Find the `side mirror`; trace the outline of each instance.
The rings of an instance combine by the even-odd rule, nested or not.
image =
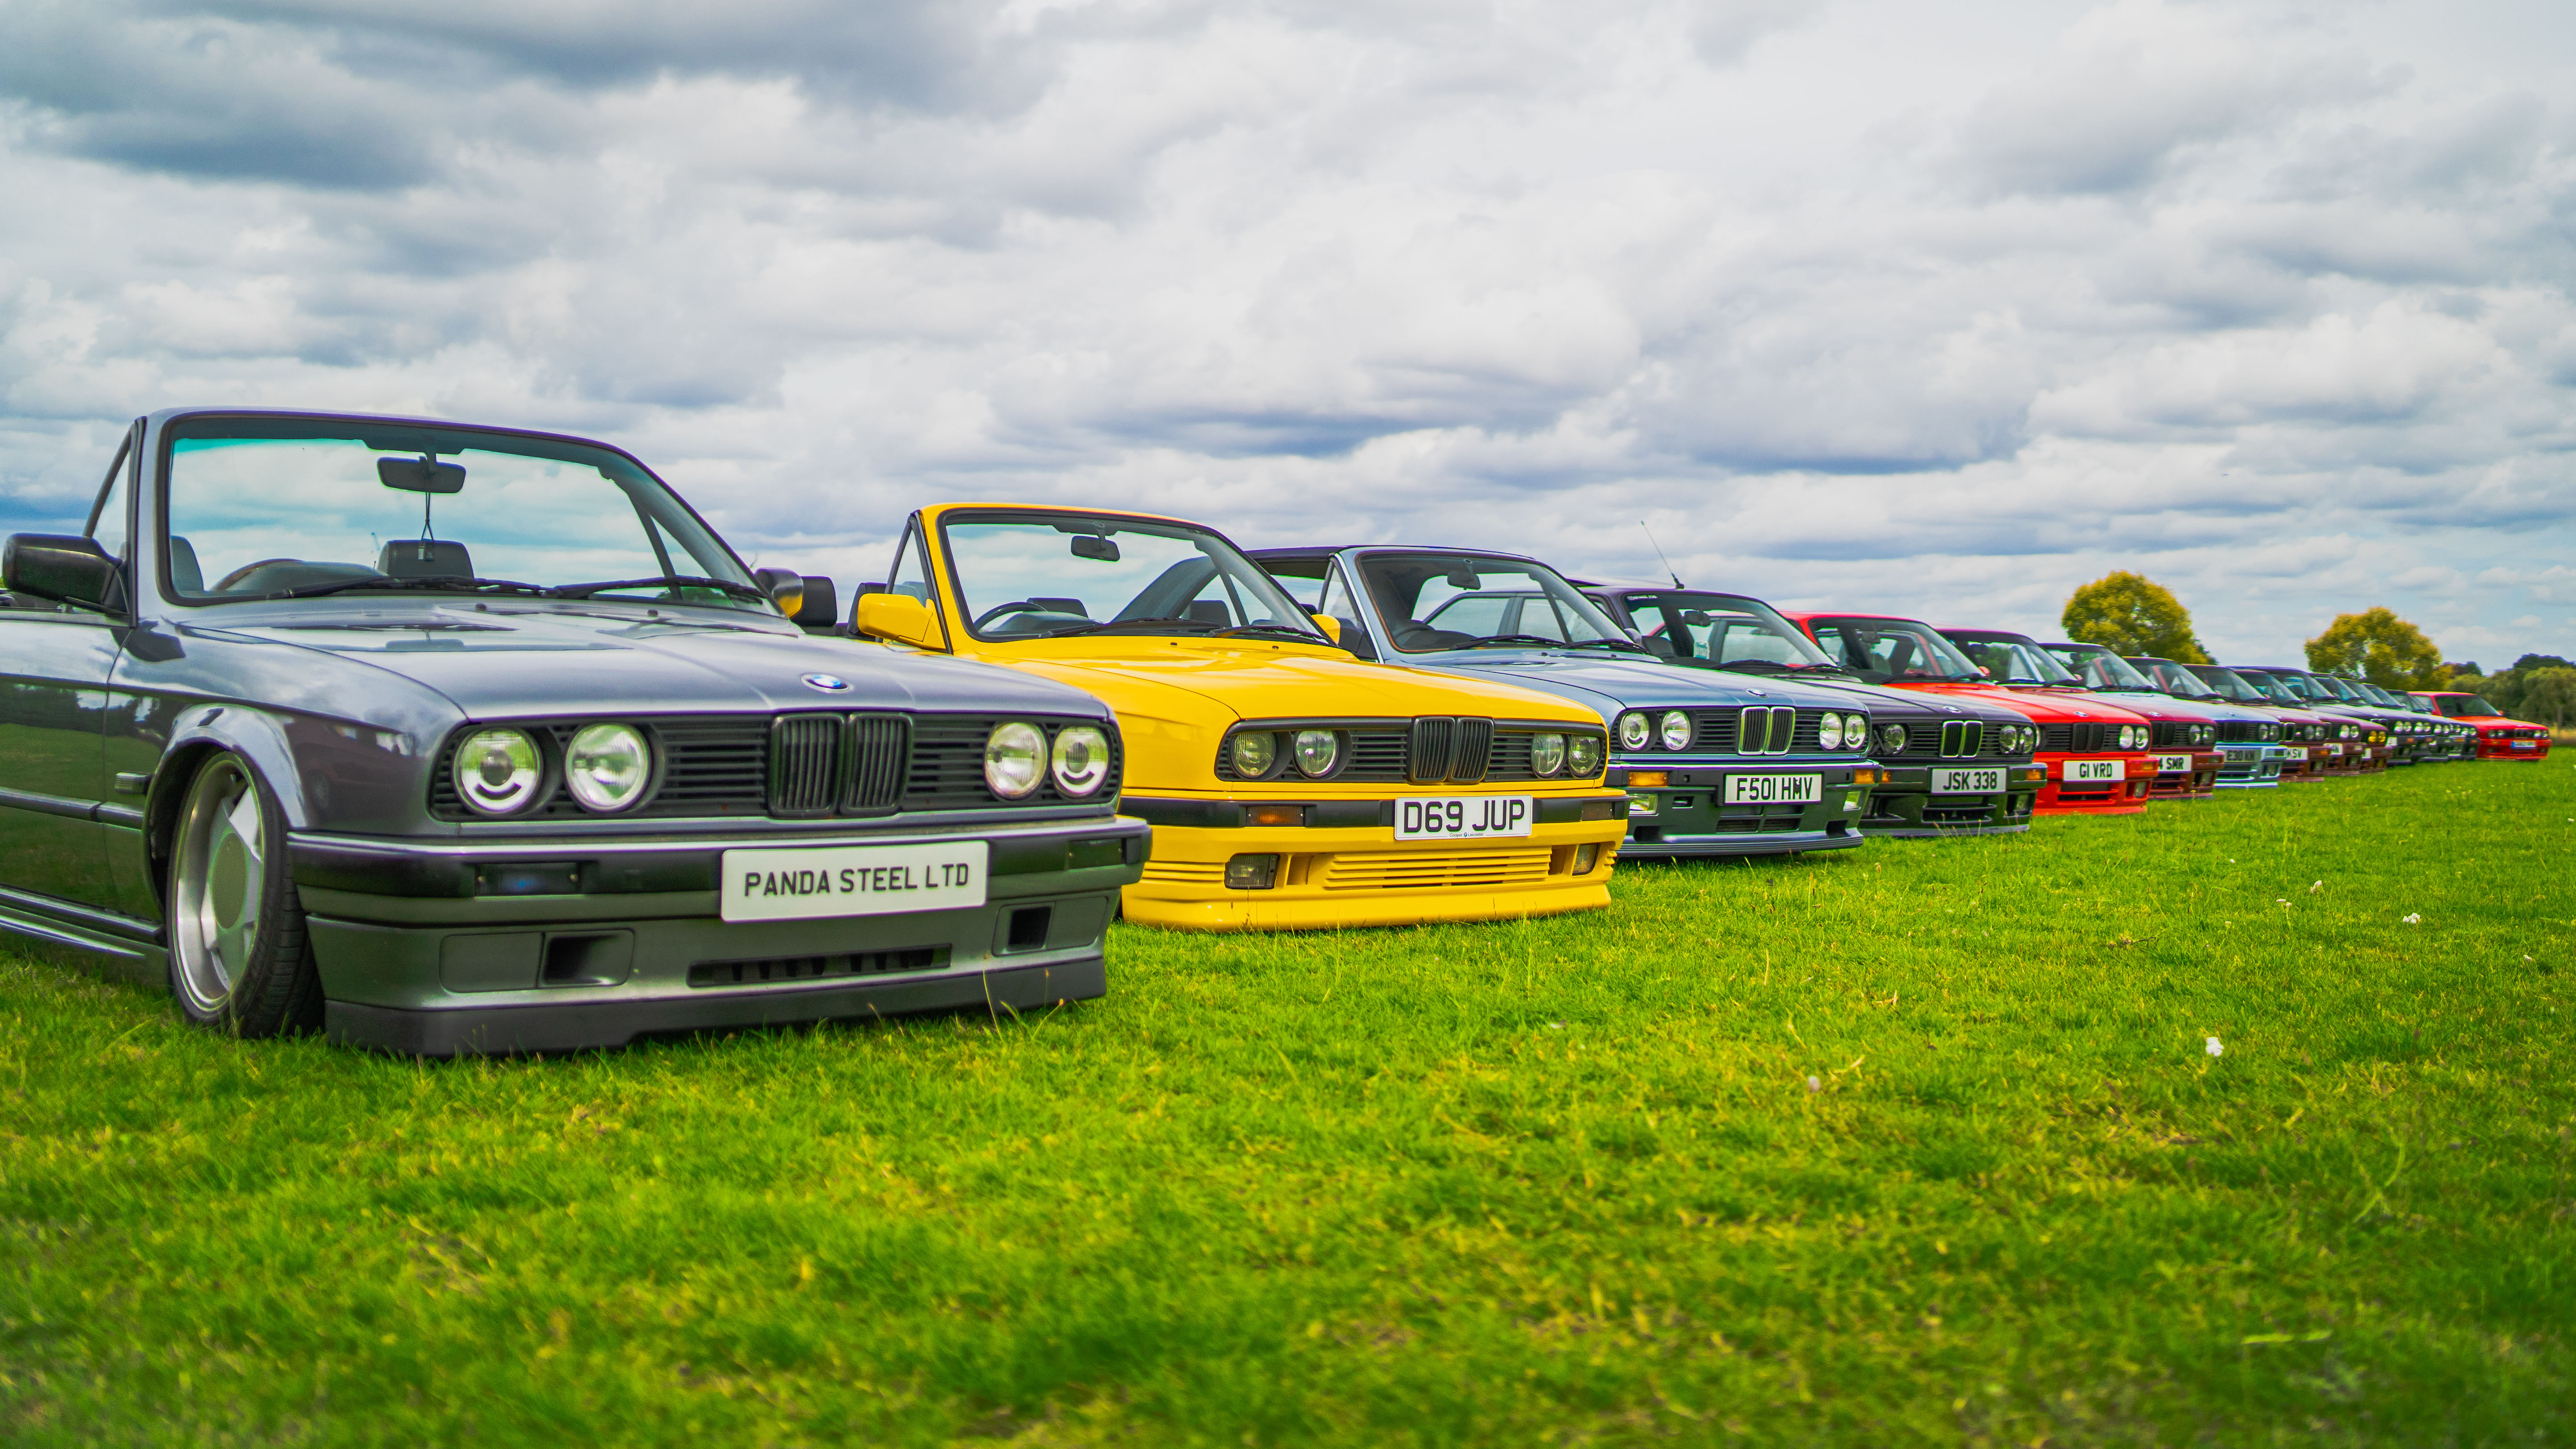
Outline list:
[[[1342,643],[1342,629],[1340,620],[1334,616],[1322,614],[1311,614],[1310,618],[1331,642],[1338,646]]]
[[[754,570],[754,581],[767,592],[782,613],[792,618],[799,612],[804,590],[804,576],[792,569],[759,568]]]
[[[99,609],[121,606],[123,599],[121,567],[90,537],[17,533],[0,545],[0,587],[12,592]]]
[[[852,625],[855,633],[911,644],[923,648],[942,648],[944,641],[938,620],[924,601],[905,595],[886,593],[871,593],[859,597],[853,612]]]

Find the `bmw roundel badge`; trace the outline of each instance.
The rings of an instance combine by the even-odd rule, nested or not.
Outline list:
[[[852,687],[847,681],[831,675],[818,673],[810,673],[802,676],[802,682],[816,690],[829,693],[846,692]]]

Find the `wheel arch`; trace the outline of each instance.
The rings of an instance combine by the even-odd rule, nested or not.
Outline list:
[[[227,751],[241,757],[276,799],[289,828],[303,828],[310,820],[293,755],[281,722],[261,712],[228,705],[199,708],[183,714],[174,724],[145,807],[145,832],[152,888],[166,910],[168,903],[168,866],[180,810],[188,790],[208,758]]]

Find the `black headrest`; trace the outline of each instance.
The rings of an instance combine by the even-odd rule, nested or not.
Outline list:
[[[1221,627],[1232,623],[1231,611],[1224,600],[1192,600],[1188,606],[1188,617],[1193,620],[1213,624]]]
[[[382,545],[377,571],[394,578],[474,577],[469,550],[460,542],[437,540],[395,540]]]
[[[171,535],[168,541],[168,571],[172,585],[180,592],[193,595],[206,592],[200,563],[190,541],[184,536]]]

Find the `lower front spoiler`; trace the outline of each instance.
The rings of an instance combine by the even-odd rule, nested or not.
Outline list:
[[[1820,830],[1790,832],[1692,835],[1659,834],[1656,839],[1633,838],[1621,846],[1620,858],[1624,860],[1667,860],[1689,858],[1723,858],[1780,855],[1853,848],[1862,844],[1866,838],[1858,822],[1835,822]]]
[[[332,1000],[326,1004],[326,1034],[335,1042],[414,1056],[506,1055],[619,1047],[641,1035],[716,1029],[744,1029],[966,1009],[1017,1013],[1105,995],[1105,957],[1093,955],[1039,965],[994,968],[891,981],[689,999],[605,1000],[530,1005],[417,1010]]]

